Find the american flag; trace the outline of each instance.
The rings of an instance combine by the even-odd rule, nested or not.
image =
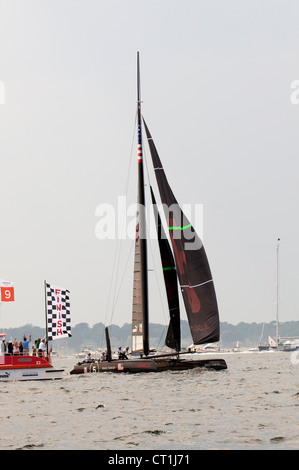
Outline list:
[[[138,151],[137,149],[138,157],[138,162],[142,162],[142,141],[141,130],[141,126],[142,125],[138,124]]]

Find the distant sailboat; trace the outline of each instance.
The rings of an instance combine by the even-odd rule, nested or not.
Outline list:
[[[276,248],[276,337],[275,341],[270,335],[268,338],[268,343],[262,344],[262,340],[264,329],[264,323],[263,326],[262,332],[261,336],[260,343],[258,346],[259,351],[268,351],[271,349],[276,349],[278,345],[279,341],[279,248],[280,238],[278,238]]]
[[[262,333],[260,343],[258,347],[259,351],[271,350],[288,351],[286,352],[293,351],[299,348],[299,338],[295,336],[291,337],[280,337],[279,330],[279,269],[279,250],[280,238],[278,238],[276,250],[276,303],[275,301],[276,307],[276,336],[275,340],[269,336],[268,339],[268,343],[261,344],[263,334],[263,330]],[[263,329],[264,331],[264,324]]]
[[[258,348],[261,352],[262,351],[273,349],[276,349],[277,347],[278,346],[276,341],[270,336],[268,336],[268,343],[264,344],[265,345],[259,344]]]
[[[138,208],[136,228],[132,321],[132,353],[139,353],[140,358],[128,359],[112,359],[108,327],[106,327],[107,360],[88,363],[80,363],[74,366],[70,374],[78,374],[86,372],[157,372],[171,370],[182,370],[198,368],[207,368],[217,370],[228,368],[224,359],[209,359],[195,360],[182,358],[181,346],[180,315],[178,288],[178,280],[182,294],[194,345],[217,342],[219,338],[219,319],[217,303],[213,280],[205,251],[202,243],[191,224],[182,211],[177,202],[169,185],[160,159],[148,128],[141,114],[139,53],[137,59],[137,131],[138,145],[137,149],[138,159]],[[165,235],[157,208],[153,189],[151,188],[152,202],[156,215],[158,239],[170,318],[165,344],[175,352],[152,356],[150,352],[149,339],[149,322],[147,264],[147,239],[146,234],[143,156],[142,123],[145,129],[161,200],[164,208],[171,208],[171,212],[165,214],[167,221],[171,245]]]
[[[232,348],[232,352],[240,352],[239,341],[237,341],[236,346]]]

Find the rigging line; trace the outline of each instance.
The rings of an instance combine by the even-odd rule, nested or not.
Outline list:
[[[150,250],[153,263],[154,266],[155,278],[158,290],[160,300],[160,304],[162,307],[162,312],[164,320],[167,324],[169,322],[168,305],[167,308],[167,314],[166,311],[165,302],[163,301],[163,297],[160,285],[157,273],[157,269],[155,259],[153,253],[152,243],[149,243]],[[151,181],[149,169],[147,161],[147,157],[146,150],[147,149],[143,148],[143,152],[148,181],[149,186],[152,186]],[[162,262],[160,261],[159,265],[161,266],[161,273],[166,268],[162,268]],[[154,140],[151,138],[147,138],[147,141],[152,140]],[[148,236],[148,228],[146,225],[147,234]],[[161,217],[161,224],[163,224],[163,221]],[[162,279],[163,284],[164,286],[164,279]],[[168,328],[166,324],[165,329],[167,329]],[[148,237],[149,242],[150,241],[150,237]],[[160,337],[159,344],[161,340],[162,339]],[[165,292],[164,288],[162,292]],[[159,261],[160,259],[160,254],[159,256]],[[161,337],[162,337],[163,333],[162,333]]]
[[[152,261],[154,266],[155,278],[157,286],[160,299],[160,304],[162,307],[162,312],[164,319],[164,321],[169,321],[165,319],[170,317],[165,313],[165,306],[164,304],[159,281],[157,274],[157,269],[155,259],[153,252],[153,250],[152,243],[150,243],[151,239],[148,227],[148,224],[146,224],[146,228],[147,238],[149,242],[148,245],[149,245]],[[143,148],[143,160],[145,161],[145,165],[147,174],[148,184],[150,188],[151,184],[148,165],[147,162],[147,157],[145,148]]]
[[[161,223],[166,234],[166,237],[170,243],[170,239],[168,233],[169,230],[167,222],[163,210],[162,210],[160,215],[161,219]],[[150,174],[147,162],[146,150],[144,148],[144,157],[146,169],[147,170],[148,184],[153,187],[152,182],[151,184]],[[160,204],[156,201],[157,209],[161,204],[164,205],[161,203],[161,199],[159,196]],[[154,181],[155,189],[156,187],[157,188],[156,178],[157,177],[153,177]],[[151,140],[153,141],[153,137],[150,137],[145,139],[148,141]],[[163,171],[163,167],[159,168],[153,168],[154,171],[158,169]],[[157,189],[156,190],[155,192],[154,190],[155,195],[160,193]],[[176,229],[176,227],[173,228]],[[188,227],[183,227],[186,228]]]
[[[112,307],[110,323],[112,322],[112,320],[115,310],[118,298],[120,293],[120,289],[122,284],[122,279],[119,286],[117,286],[118,276],[120,270],[119,270],[121,254],[121,250],[123,239],[121,236],[119,243],[118,241],[118,254],[116,272],[115,286],[113,299],[112,303]],[[137,116],[137,112],[135,116],[135,121],[133,134],[131,148],[131,155],[129,167],[127,175],[127,179],[125,188],[126,194],[126,199],[128,195],[128,194],[130,175],[130,170],[132,163],[133,152],[133,148],[134,144],[133,143],[135,139],[136,128]],[[126,219],[126,214],[123,213],[121,222],[120,226],[122,232]],[[126,266],[128,262],[129,261],[127,261]]]
[[[276,257],[273,263],[271,276],[269,280],[268,291],[268,299],[266,303],[266,307],[264,310],[264,316],[263,321],[262,330],[260,338],[260,343],[258,344],[261,344],[263,339],[264,334],[264,330],[266,322],[269,320],[269,313],[275,303],[275,299],[272,297],[275,297],[274,287],[275,283],[276,267]],[[270,322],[271,320],[271,312],[270,314]]]
[[[117,277],[119,272],[120,258],[122,244],[123,238],[121,237],[118,241],[118,253],[116,274],[115,287],[112,305],[112,313],[111,320],[112,322],[112,317],[115,309],[116,303],[116,297],[118,296],[117,291],[120,287],[121,286],[117,287]],[[132,163],[134,143],[136,131],[137,115],[137,111],[135,115],[135,120],[133,133],[131,147],[131,153],[129,166],[127,174],[125,189],[125,191],[126,201],[128,195],[130,176],[130,171]],[[125,225],[126,217],[126,213],[123,213],[120,225],[121,233],[123,233],[123,229]]]
[[[144,147],[143,149],[144,157],[145,164],[147,175],[148,182],[149,186],[151,186],[151,182],[150,177],[149,170],[148,166],[147,161],[146,151]]]
[[[145,148],[143,149],[144,155],[144,159],[147,173],[148,183],[149,187],[153,187],[151,180],[147,159],[146,149]],[[165,220],[165,216],[162,216],[163,210],[160,214],[161,222],[162,225],[164,230],[166,234],[166,237],[170,242],[169,237],[167,233],[169,231],[164,229],[168,228],[168,226]],[[157,189],[156,183],[156,180],[154,176],[154,184]],[[158,201],[157,203],[156,201],[157,210],[159,206],[159,205]],[[157,191],[154,191],[155,196],[157,195],[155,194],[160,192],[156,190]],[[153,140],[152,138],[148,138],[145,140]]]
[[[160,337],[157,344],[157,349],[163,351],[165,346],[165,339],[167,332],[168,326],[166,325],[164,325],[162,330],[161,333]],[[167,350],[168,352],[168,349]]]
[[[105,325],[107,325],[107,317],[110,303],[112,303],[112,310],[110,322],[112,321],[113,314],[115,307],[115,301],[116,289],[115,287],[113,299],[111,301],[112,291],[112,287],[117,284],[117,279],[118,269],[120,261],[120,255],[122,240],[117,239],[117,244],[114,257],[111,280],[110,285],[107,302],[106,308],[105,319]],[[137,113],[136,111],[132,138],[131,147],[130,157],[125,186],[125,193],[127,198],[128,193],[129,183],[132,163],[133,157],[133,153],[134,143],[136,132]],[[122,214],[123,218],[120,225],[122,230],[123,224],[125,219],[124,214]]]
[[[158,262],[160,267],[161,267],[161,273],[163,272],[162,263],[160,259],[159,255],[158,254],[159,260],[159,261],[155,261],[155,257],[153,252],[153,248],[150,237],[148,237],[149,242],[148,245],[150,250],[151,258],[154,268],[153,270],[155,274],[155,280],[160,300],[160,304],[164,320],[164,321],[169,322],[169,316],[166,312],[165,301],[165,297],[166,296],[162,295],[161,284],[164,285],[164,279],[160,282],[159,283],[157,263]],[[146,227],[147,233],[148,235],[148,227]],[[164,288],[163,291],[164,293]]]
[[[149,187],[150,186],[152,186],[151,177],[150,178],[150,173],[147,160],[146,148],[147,147],[143,146],[144,158],[146,170],[148,182]],[[151,138],[147,138],[147,136],[144,137],[146,137],[145,139],[147,142],[147,144],[149,140],[154,140]],[[154,176],[155,186],[156,184],[156,180]],[[150,158],[149,160],[151,160]],[[143,116],[142,117],[143,119]]]
[[[157,273],[158,272],[157,269],[156,262],[154,257],[152,243],[147,244],[149,245],[151,256],[154,267],[155,279],[157,286],[158,291],[160,300],[160,305],[162,308],[162,312],[164,320],[165,321],[167,321],[166,318],[170,319],[169,318],[169,314],[167,317],[167,314],[165,312],[165,307],[163,298],[160,286],[160,284]],[[146,226],[147,232],[148,234],[148,229]],[[162,282],[164,282],[163,279]]]
[[[131,145],[131,150],[129,166],[126,183],[125,190],[127,195],[129,184],[129,182],[130,176],[133,157],[133,152],[135,139],[136,135],[137,121],[137,112],[136,110],[135,116],[135,120],[134,124],[133,135]]]
[[[125,276],[128,265],[130,260],[131,260],[131,256],[133,249],[134,245],[133,240],[131,246],[126,263],[120,283],[117,293],[117,295],[115,295],[114,304],[112,310],[110,321],[110,325],[112,322],[113,316],[115,312],[116,307],[120,293],[121,293],[121,289]]]

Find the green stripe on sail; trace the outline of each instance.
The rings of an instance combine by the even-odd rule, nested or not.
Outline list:
[[[178,226],[176,227],[169,227],[169,230],[184,230],[190,227],[192,227],[192,224],[189,224],[183,227]]]
[[[175,270],[175,267],[163,267],[163,271],[171,270]]]

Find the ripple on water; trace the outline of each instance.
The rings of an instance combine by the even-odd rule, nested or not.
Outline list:
[[[63,381],[51,382],[25,382],[1,384],[0,416],[2,423],[0,434],[1,449],[54,449],[58,446],[62,449],[263,449],[299,448],[299,441],[296,421],[299,394],[297,380],[299,370],[290,365],[290,360],[287,353],[262,354],[255,353],[248,355],[234,354],[226,356],[228,371],[189,371],[174,373],[128,375],[106,374],[88,374],[80,376],[71,376],[66,373]],[[72,359],[68,364],[69,371],[74,364]]]

